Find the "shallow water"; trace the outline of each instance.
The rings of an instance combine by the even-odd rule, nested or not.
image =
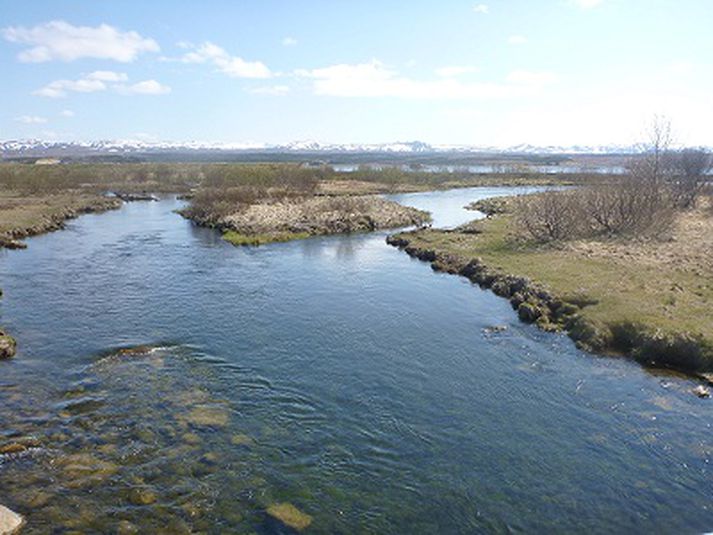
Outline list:
[[[17,358],[0,363],[0,444],[35,437],[41,447],[0,458],[0,502],[28,516],[27,533],[81,532],[251,533],[290,532],[264,512],[272,503],[289,502],[313,519],[305,533],[564,532],[698,532],[713,529],[712,402],[691,395],[692,380],[647,372],[632,362],[583,354],[564,336],[546,334],[517,321],[507,302],[461,278],[432,272],[430,267],[385,244],[385,233],[319,238],[255,248],[236,248],[221,241],[215,232],[194,227],[172,212],[181,203],[172,201],[132,203],[115,212],[86,216],[69,223],[67,230],[33,238],[25,251],[0,251],[0,322],[21,341]],[[460,207],[481,197],[514,191],[501,188],[398,195],[398,201],[434,211],[435,226],[453,226],[474,216]],[[160,346],[146,355],[112,357],[112,347],[151,343]],[[492,325],[508,325],[506,332],[488,333]]]

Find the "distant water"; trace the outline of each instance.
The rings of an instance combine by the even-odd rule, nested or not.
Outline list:
[[[409,165],[396,166],[405,171],[413,171],[433,173],[456,173],[460,172],[492,174],[505,173],[519,173],[523,174],[532,173],[557,174],[611,174],[620,175],[626,173],[626,169],[621,166],[610,165],[606,166],[553,165],[549,164],[538,165],[534,164],[510,165],[485,164],[469,165],[443,165],[425,164],[414,167]],[[332,166],[336,171],[345,172],[355,172],[361,167],[357,164],[336,164]],[[370,164],[366,166],[372,169],[383,169],[390,166],[379,164]]]
[[[130,203],[118,211],[81,217],[62,231],[30,239],[27,251],[0,251],[0,322],[20,340],[18,358],[0,363],[0,444],[32,435],[42,446],[24,454],[0,458],[0,502],[29,516],[26,533],[111,532],[128,523],[147,533],[288,532],[264,512],[272,503],[289,502],[313,519],[306,533],[642,532],[695,533],[713,529],[713,478],[711,472],[713,405],[690,394],[692,380],[649,373],[630,361],[584,355],[564,336],[548,334],[518,322],[507,301],[475,287],[463,278],[435,273],[428,266],[385,244],[386,233],[326,237],[256,248],[236,248],[223,242],[214,231],[196,228],[174,213],[180,201]],[[454,226],[475,216],[461,207],[478,198],[515,191],[499,188],[398,195],[398,201],[434,211],[436,226]],[[111,357],[111,347],[152,343],[161,347],[144,356]],[[502,333],[487,332],[495,324],[509,327]]]

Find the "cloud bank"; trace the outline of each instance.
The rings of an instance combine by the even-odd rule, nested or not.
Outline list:
[[[21,62],[38,63],[56,60],[68,62],[84,58],[109,59],[124,63],[133,62],[142,52],[159,52],[159,45],[152,39],[143,37],[135,31],[124,32],[110,25],[102,24],[96,27],[76,26],[61,20],[57,20],[29,28],[21,26],[3,28],[2,35],[8,42],[30,46],[19,53],[18,58]]]

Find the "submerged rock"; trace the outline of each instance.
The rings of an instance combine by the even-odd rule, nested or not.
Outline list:
[[[154,503],[159,499],[156,493],[149,489],[136,488],[131,490],[129,494],[129,501],[134,505],[140,506],[145,505],[150,505]]]
[[[694,394],[700,398],[709,398],[710,396],[710,390],[702,385],[697,385],[692,391]]]
[[[15,339],[0,330],[0,360],[10,358],[15,356],[17,344]]]
[[[116,353],[119,356],[132,356],[145,355],[151,352],[154,346],[146,345],[139,345],[135,346],[129,347],[119,349]]]
[[[27,244],[19,240],[14,239],[5,237],[0,237],[0,246],[9,249],[27,249]]]
[[[119,470],[118,466],[110,462],[99,459],[89,454],[81,453],[67,456],[55,462],[60,468],[64,477],[67,481],[66,485],[70,488],[80,488],[94,485],[99,483],[116,474]]]
[[[25,522],[24,518],[20,515],[5,507],[0,504],[0,535],[13,535],[19,532]]]
[[[312,522],[312,517],[296,508],[295,506],[290,503],[284,502],[271,505],[267,508],[267,514],[271,517],[281,522],[286,526],[299,531],[306,529]]]
[[[251,446],[254,444],[254,440],[249,436],[245,434],[239,433],[241,434],[234,434],[231,438],[231,444],[238,446]]]
[[[201,427],[223,427],[227,425],[229,420],[229,412],[226,407],[213,405],[205,405],[196,407],[182,417],[186,422],[194,426]]]
[[[13,454],[22,453],[30,449],[40,447],[40,443],[36,439],[30,438],[24,439],[0,445],[0,455],[9,455]]]

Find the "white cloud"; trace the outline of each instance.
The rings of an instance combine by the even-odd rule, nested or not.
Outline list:
[[[445,66],[435,70],[435,72],[438,76],[445,77],[454,77],[463,75],[468,74],[476,73],[480,70],[476,67],[472,66]]]
[[[106,24],[102,24],[96,27],[76,26],[60,20],[56,20],[29,28],[20,26],[3,28],[2,35],[7,41],[30,46],[19,53],[18,58],[21,62],[37,63],[55,60],[72,61],[82,58],[112,59],[121,62],[132,62],[141,52],[159,52],[159,45],[152,39],[143,37],[134,31],[124,32]]]
[[[258,79],[271,77],[271,73],[268,67],[260,61],[247,61],[239,57],[230,55],[222,48],[210,42],[207,42],[197,47],[193,47],[193,50],[185,54],[180,60],[186,63],[211,63],[215,65],[219,71],[231,77],[242,78],[253,78]]]
[[[603,3],[603,0],[572,0],[572,4],[582,9],[591,9],[600,5]]]
[[[15,121],[25,124],[42,124],[47,123],[47,119],[43,117],[31,115],[21,115],[23,116],[15,117]]]
[[[482,4],[477,4],[473,7],[473,11],[477,13],[486,14],[490,13],[489,12],[489,6],[486,4],[484,4],[480,3]]]
[[[521,35],[511,35],[508,39],[508,44],[513,45],[521,45],[527,43],[527,38]]]
[[[120,73],[112,71],[95,71],[86,76],[87,79],[92,80],[97,80],[105,82],[120,82],[128,80],[128,76],[124,73]]]
[[[151,79],[152,80],[144,80],[131,85],[124,85],[116,86],[117,91],[123,94],[132,95],[136,94],[147,95],[160,95],[170,93],[172,89],[168,86],[162,84],[155,80]]]
[[[296,38],[290,36],[286,36],[281,41],[283,46],[295,46],[299,43],[298,42]]]
[[[66,118],[70,118],[75,116],[75,114],[72,110],[64,109],[66,110],[62,110],[60,113],[61,116]]]
[[[47,85],[33,92],[36,95],[51,98],[61,98],[66,97],[69,92],[75,92],[88,93],[107,90],[107,86],[103,81],[87,78],[83,78],[76,80],[58,80],[51,82]]]
[[[56,80],[33,92],[34,95],[50,98],[65,98],[70,92],[83,93],[88,93],[104,91],[111,89],[123,94],[141,94],[152,95],[165,94],[171,91],[170,87],[161,84],[155,80],[146,80],[130,85],[122,83],[128,81],[128,76],[124,73],[120,73],[112,71],[95,71],[75,80]]]
[[[506,78],[507,81],[511,83],[532,86],[544,86],[556,82],[557,78],[553,73],[545,71],[538,71],[517,70],[510,72]]]
[[[491,99],[527,96],[538,91],[545,85],[554,80],[553,76],[547,77],[530,72],[527,77],[518,71],[511,73],[512,78],[500,83],[487,82],[465,83],[453,78],[444,78],[432,80],[418,80],[405,77],[388,68],[377,59],[370,62],[359,64],[342,64],[311,70],[297,70],[295,75],[312,80],[314,94],[321,95],[343,97],[387,97],[417,99]]]
[[[250,93],[264,95],[279,96],[283,96],[289,93],[290,89],[287,85],[275,85],[273,86],[269,86],[259,87],[253,88],[248,90]]]

